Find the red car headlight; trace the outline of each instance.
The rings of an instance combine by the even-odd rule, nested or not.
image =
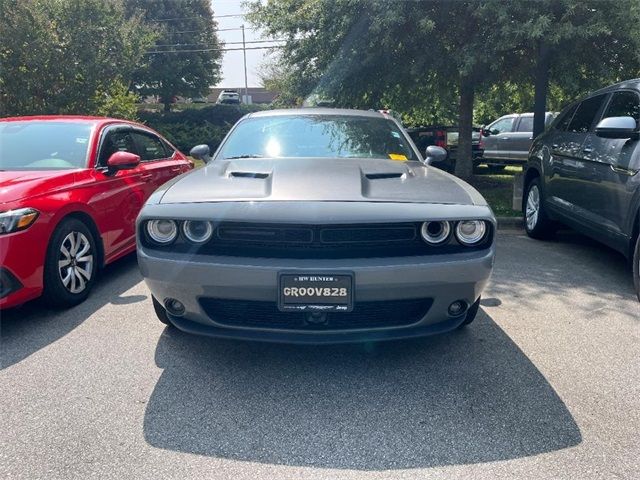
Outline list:
[[[0,234],[4,234],[26,229],[34,223],[40,213],[32,208],[22,208],[20,209],[12,210],[0,213]]]

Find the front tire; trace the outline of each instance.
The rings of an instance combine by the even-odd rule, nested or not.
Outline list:
[[[528,236],[537,239],[545,239],[550,237],[555,231],[555,223],[547,216],[539,178],[534,178],[527,186],[526,194],[523,200],[523,209],[525,224],[525,230]]]
[[[45,261],[43,283],[43,300],[49,305],[56,308],[68,308],[83,302],[89,295],[95,281],[98,265],[98,258],[95,238],[86,224],[75,218],[69,218],[62,221],[55,230],[50,240]]]
[[[636,243],[634,255],[633,260],[633,275],[635,291],[639,301],[640,301],[640,235],[639,233]]]

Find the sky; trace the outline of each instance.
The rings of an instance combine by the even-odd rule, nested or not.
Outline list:
[[[259,32],[254,30],[241,16],[220,18],[221,15],[235,15],[244,13],[240,0],[212,0],[212,6],[218,25],[219,30],[239,28],[244,22],[246,41],[262,40]],[[243,51],[225,51],[222,63],[222,80],[215,86],[229,88],[237,88],[244,87]],[[262,86],[259,76],[260,66],[264,61],[267,50],[247,50],[247,67],[248,87],[255,87]],[[242,42],[242,30],[219,31],[219,38],[227,43],[226,48],[241,48],[242,44],[229,44],[229,42]],[[248,47],[271,45],[267,43],[259,43],[257,44],[247,44]]]

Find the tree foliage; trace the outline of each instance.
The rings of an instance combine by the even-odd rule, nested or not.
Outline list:
[[[365,108],[391,108],[402,112],[413,122],[454,122],[460,126],[457,173],[465,178],[472,173],[470,137],[475,104],[480,107],[475,119],[521,110],[532,110],[534,94],[533,85],[541,44],[550,52],[547,71],[551,87],[551,108],[559,108],[564,101],[584,92],[626,77],[638,75],[640,8],[636,0],[543,0],[532,2],[512,0],[454,1],[314,0],[252,1],[250,19],[270,36],[287,39],[272,75],[266,79],[283,92],[283,99],[292,103],[309,98],[331,99],[337,106]]]
[[[216,84],[220,78],[221,43],[218,38],[210,0],[126,0],[128,13],[141,15],[148,24],[152,25],[158,36],[154,46],[147,55],[147,61],[134,72],[134,84],[141,95],[157,95],[165,105],[165,111],[169,110],[173,98],[177,96],[198,96],[208,94],[210,86]]]
[[[153,32],[142,23],[140,17],[127,15],[121,0],[0,0],[0,115],[16,115],[52,113],[94,113],[104,107],[113,94],[118,95],[118,86],[128,86],[132,73],[153,41]]]

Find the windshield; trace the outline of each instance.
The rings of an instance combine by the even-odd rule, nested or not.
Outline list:
[[[94,124],[86,122],[50,121],[17,121],[15,122],[0,122],[0,170],[56,170],[85,168],[87,164],[87,151],[90,137]]]
[[[274,116],[251,118],[242,121],[233,131],[217,155],[220,159],[267,157],[283,158],[294,157],[358,158],[382,158],[394,160],[417,160],[415,153],[396,124],[390,120],[384,118],[336,115],[280,115]]]

